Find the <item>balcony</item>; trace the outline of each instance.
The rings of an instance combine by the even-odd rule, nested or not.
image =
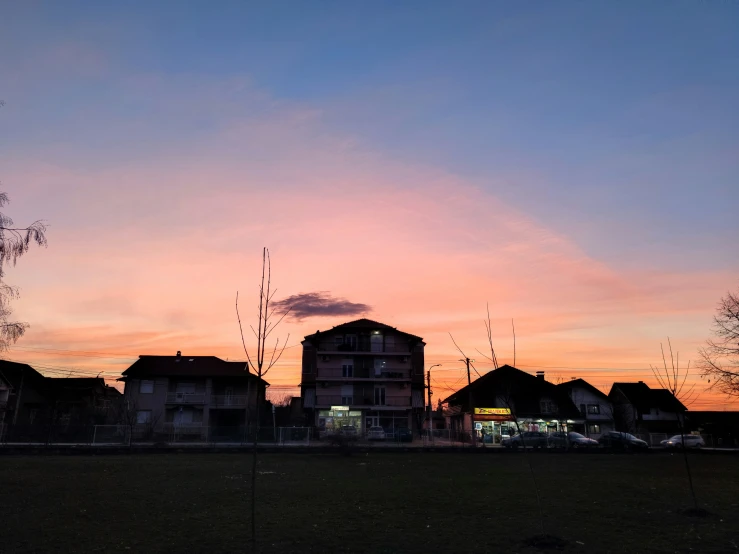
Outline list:
[[[370,381],[379,380],[410,380],[410,376],[408,371],[382,371],[379,375],[372,370],[358,368],[354,368],[351,376],[346,376],[343,369],[339,368],[319,368],[316,378],[318,380],[366,380]]]
[[[190,405],[197,404],[205,404],[205,394],[201,393],[187,393],[173,392],[167,394],[166,403],[171,404],[186,404]]]
[[[376,404],[373,398],[369,398],[353,397],[353,402],[349,403],[350,408],[389,407],[411,408],[411,396],[395,396],[393,397],[386,397],[384,404]],[[342,401],[347,398],[337,395],[331,395],[327,396],[317,395],[316,400],[316,407],[325,407],[345,405]]]
[[[394,354],[410,356],[411,352],[408,345],[391,345],[373,344],[361,342],[354,344],[348,344],[322,343],[318,345],[318,352],[327,353],[343,354],[348,353],[387,354]]]
[[[210,395],[210,408],[245,408],[248,403],[248,396],[244,395]]]

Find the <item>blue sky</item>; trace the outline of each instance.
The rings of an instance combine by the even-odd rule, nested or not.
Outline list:
[[[661,247],[663,263],[732,266],[737,256],[726,251],[739,230],[735,212],[738,197],[739,93],[739,8],[735,3],[661,2],[531,2],[524,6],[492,2],[277,2],[159,2],[155,3],[43,2],[5,6],[1,64],[21,72],[60,43],[71,42],[99,57],[105,74],[151,74],[204,80],[243,76],[277,100],[295,102],[322,110],[325,124],[390,157],[433,165],[466,177],[558,229],[576,235],[586,251],[623,260],[653,258],[650,248]],[[37,142],[39,129],[57,118],[76,118],[78,107],[106,101],[106,112],[124,118],[136,115],[140,107],[117,96],[115,82],[97,73],[72,77],[62,75],[42,76],[34,86],[17,91],[39,97],[33,119],[7,140]],[[198,124],[198,112],[209,107],[192,105],[195,127],[208,128],[207,114]]]

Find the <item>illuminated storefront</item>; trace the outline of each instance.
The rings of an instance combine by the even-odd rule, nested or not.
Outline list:
[[[329,433],[340,431],[342,428],[353,427],[359,435],[363,432],[362,421],[362,412],[359,410],[352,410],[347,406],[331,406],[330,410],[319,410],[318,417],[318,422],[319,430]]]
[[[511,435],[515,434],[515,425],[509,408],[474,408],[474,424],[478,440],[482,440],[486,443],[499,444],[503,435]]]

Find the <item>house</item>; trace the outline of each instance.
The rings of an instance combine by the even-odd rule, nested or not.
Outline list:
[[[51,414],[47,394],[47,381],[45,377],[29,365],[0,359],[0,423],[7,425],[30,425],[42,423],[46,423]]]
[[[405,428],[420,431],[424,417],[424,343],[422,338],[376,321],[360,319],[306,336],[303,340],[301,394],[306,424],[315,425],[321,433],[329,433],[347,426],[354,427],[360,435],[372,426],[381,426],[391,433],[394,429]]]
[[[247,429],[255,426],[258,397],[260,408],[264,408],[267,383],[248,371],[245,362],[229,362],[214,356],[183,356],[179,350],[175,356],[143,355],[122,373],[121,379],[125,384],[122,419],[124,423],[152,437],[170,438],[174,432],[180,438],[189,436],[196,440],[244,441]],[[262,421],[266,424],[269,418],[263,413]]]
[[[686,425],[689,431],[697,431],[706,438],[706,445],[716,447],[735,448],[739,446],[739,411],[689,411]]]
[[[449,424],[452,433],[466,436],[473,428],[475,437],[484,437],[485,442],[498,442],[501,435],[512,435],[518,430],[552,432],[558,430],[571,430],[571,426],[585,423],[583,418],[566,391],[545,380],[543,371],[534,376],[509,365],[503,365],[497,369],[490,371],[456,392],[442,402],[448,406]]]
[[[635,433],[675,433],[679,431],[679,418],[684,418],[687,411],[686,407],[669,391],[665,389],[652,389],[642,381],[636,383],[618,382],[613,384],[608,396],[613,405],[615,427],[619,430]]]
[[[103,378],[46,378],[46,384],[47,398],[51,407],[54,425],[111,425],[119,423],[120,411],[122,403],[122,394],[114,387],[106,385]]]
[[[597,440],[603,432],[614,430],[613,411],[613,405],[607,395],[583,379],[574,379],[557,385],[558,388],[564,390],[577,408],[579,408],[580,417],[584,419],[584,423],[573,425],[570,429]]]

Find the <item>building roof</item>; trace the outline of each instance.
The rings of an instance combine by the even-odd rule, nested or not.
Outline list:
[[[257,379],[257,376],[249,372],[245,362],[237,362],[225,361],[215,356],[169,356],[141,355],[138,360],[122,373],[123,379],[133,377],[243,377]],[[269,384],[263,380],[266,385]]]
[[[653,408],[668,412],[673,412],[686,411],[687,409],[671,392],[665,389],[653,389],[641,381],[636,383],[622,382],[613,384],[610,395],[616,390],[620,391],[635,408],[641,412],[648,412]]]
[[[557,387],[562,389],[569,390],[577,388],[581,388],[585,389],[594,394],[604,399],[608,399],[608,395],[603,392],[583,379],[579,378],[556,385]]]
[[[365,318],[360,319],[345,323],[333,327],[329,330],[325,331],[317,331],[311,335],[307,335],[303,338],[308,339],[316,338],[323,333],[328,333],[338,331],[343,331],[359,329],[376,330],[391,330],[408,337],[422,341],[421,337],[404,332],[383,323]]]
[[[459,390],[445,399],[444,403],[463,406],[465,411],[469,410],[470,395],[476,407],[495,407],[499,397],[508,395],[516,409],[517,417],[539,414],[540,410],[539,402],[541,397],[548,397],[557,403],[559,417],[579,418],[580,414],[565,391],[542,378],[528,373],[506,364],[483,375],[475,381]]]
[[[21,382],[34,384],[38,387],[44,386],[45,382],[45,377],[31,366],[27,364],[4,360],[0,360],[0,379],[8,383],[13,389],[19,389]]]

